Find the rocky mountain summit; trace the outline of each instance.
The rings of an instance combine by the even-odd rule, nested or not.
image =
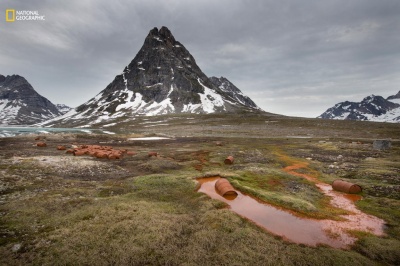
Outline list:
[[[319,118],[327,119],[348,120],[377,121],[375,122],[389,122],[400,123],[400,90],[396,95],[392,95],[385,99],[381,96],[372,95],[364,98],[361,102],[351,102],[347,101],[339,103],[334,106],[330,108],[318,117]]]
[[[86,125],[103,124],[111,121],[131,119],[139,115],[150,116],[175,113],[195,113],[200,114],[230,112],[251,112],[260,110],[253,101],[246,96],[236,87],[225,78],[209,78],[201,71],[194,58],[184,46],[176,40],[168,28],[163,27],[159,29],[155,28],[151,30],[146,38],[142,47],[129,65],[124,68],[121,74],[117,75],[111,83],[95,97],[48,124],[49,125]]]
[[[0,74],[0,125],[30,125],[48,120],[61,115],[61,113],[56,106],[47,99],[36,92],[34,89],[25,78],[18,75],[4,76]]]
[[[57,109],[59,110],[61,114],[64,114],[68,112],[74,108],[68,106],[64,104],[56,104]]]

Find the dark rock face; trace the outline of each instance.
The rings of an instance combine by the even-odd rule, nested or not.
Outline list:
[[[43,96],[39,95],[27,81],[25,78],[17,75],[7,76],[7,77],[0,75],[0,124],[7,125],[29,125],[41,122],[55,117],[61,115],[56,106]]]
[[[373,149],[376,150],[387,150],[391,148],[391,141],[389,140],[375,140],[373,143]]]
[[[95,97],[75,109],[76,113],[62,119],[61,123],[73,123],[79,120],[90,124],[97,123],[102,120],[111,120],[122,117],[140,115],[156,115],[172,113],[204,113],[246,111],[260,110],[249,98],[245,96],[235,87],[225,90],[216,85],[201,71],[194,58],[184,46],[176,40],[168,28],[163,27],[159,30],[156,28],[152,29],[146,38],[142,47],[129,65],[124,68],[121,74],[117,75],[111,83]],[[103,118],[98,119],[99,115]]]
[[[70,107],[64,104],[57,104],[55,105],[61,114],[65,114],[66,113],[73,109],[73,108]]]
[[[371,95],[371,96],[366,97],[360,102],[351,102],[347,101],[340,103],[336,104],[335,106],[330,108],[317,118],[329,119],[350,120],[376,121],[385,122],[400,122],[400,104],[395,103],[380,96]]]
[[[132,62],[128,66],[125,72],[125,78],[127,81],[127,89],[131,88],[139,92],[143,95],[143,100],[147,102],[154,100],[159,103],[166,98],[172,86],[174,90],[170,94],[171,104],[177,104],[178,110],[185,104],[198,104],[201,102],[198,93],[204,93],[204,88],[197,79],[201,80],[205,86],[212,87],[207,77],[203,73],[197,65],[195,60],[182,44],[176,41],[169,30],[164,26],[159,31],[155,28],[151,30],[145,41],[143,46]]]
[[[396,101],[396,102],[400,100],[400,90],[397,94],[390,96],[386,99],[389,101]]]

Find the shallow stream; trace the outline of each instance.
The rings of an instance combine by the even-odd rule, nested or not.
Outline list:
[[[220,196],[215,189],[215,183],[220,177],[197,178],[200,185],[199,192],[205,193],[212,198],[222,201],[228,204],[231,210],[243,217],[245,217],[259,226],[274,234],[279,236],[288,241],[314,246],[321,244],[325,244],[337,248],[347,248],[355,242],[356,238],[348,234],[347,230],[355,230],[364,231],[378,235],[383,235],[384,221],[376,217],[360,212],[354,205],[353,200],[357,200],[357,198],[347,198],[340,193],[332,191],[329,185],[321,183],[317,185],[323,192],[332,197],[331,204],[350,211],[355,214],[342,216],[346,221],[318,220],[296,216],[293,212],[275,207],[252,197],[243,194],[237,190],[238,195],[230,198]]]
[[[33,134],[37,134],[60,133],[84,133],[89,134],[93,133],[104,134],[113,134],[115,133],[104,130],[99,129],[81,128],[50,128],[48,127],[44,128],[40,127],[18,126],[8,126],[6,127],[0,127],[0,137],[10,137],[20,135]]]

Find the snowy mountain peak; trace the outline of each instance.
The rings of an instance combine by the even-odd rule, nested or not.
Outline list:
[[[348,120],[362,120],[366,121],[389,122],[400,122],[400,91],[397,95],[391,96],[386,99],[381,96],[371,95],[366,97],[360,102],[350,102],[348,101],[339,103],[334,106],[330,108],[318,117],[319,118],[327,119]]]
[[[218,82],[213,78],[209,78],[201,71],[194,58],[180,42],[176,41],[170,30],[166,26],[160,29],[154,28],[148,33],[143,45],[132,61],[114,79],[107,87],[93,98],[59,118],[51,122],[50,125],[58,124],[79,125],[91,125],[100,124],[112,120],[131,119],[135,116],[140,115],[150,116],[174,113],[212,113],[246,111],[255,111],[260,109],[237,88],[225,78]]]
[[[376,97],[373,93],[372,95],[366,97],[361,101],[364,102],[372,102],[375,98]]]
[[[0,75],[0,125],[29,125],[41,122],[58,116],[61,114],[55,105],[35,91],[34,89],[24,77],[17,75],[6,76]]]

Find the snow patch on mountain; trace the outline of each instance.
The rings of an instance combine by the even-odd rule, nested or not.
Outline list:
[[[400,97],[399,99],[395,99],[389,100],[392,102],[398,104],[400,104]]]
[[[2,99],[4,100],[0,100],[0,118],[1,124],[7,125],[11,123],[15,120],[21,107],[21,102],[17,100],[11,101],[10,101],[6,99]]]
[[[201,100],[201,104],[202,110],[206,113],[213,113],[216,111],[215,107],[223,107],[225,111],[226,109],[224,105],[224,101],[222,97],[213,90],[207,87],[203,84],[199,78],[197,79],[199,83],[203,88],[205,93],[199,93],[200,98]]]
[[[184,104],[183,107],[182,112],[185,113],[199,113],[198,110],[201,109],[202,105],[200,104],[194,104],[190,103],[188,104]]]

